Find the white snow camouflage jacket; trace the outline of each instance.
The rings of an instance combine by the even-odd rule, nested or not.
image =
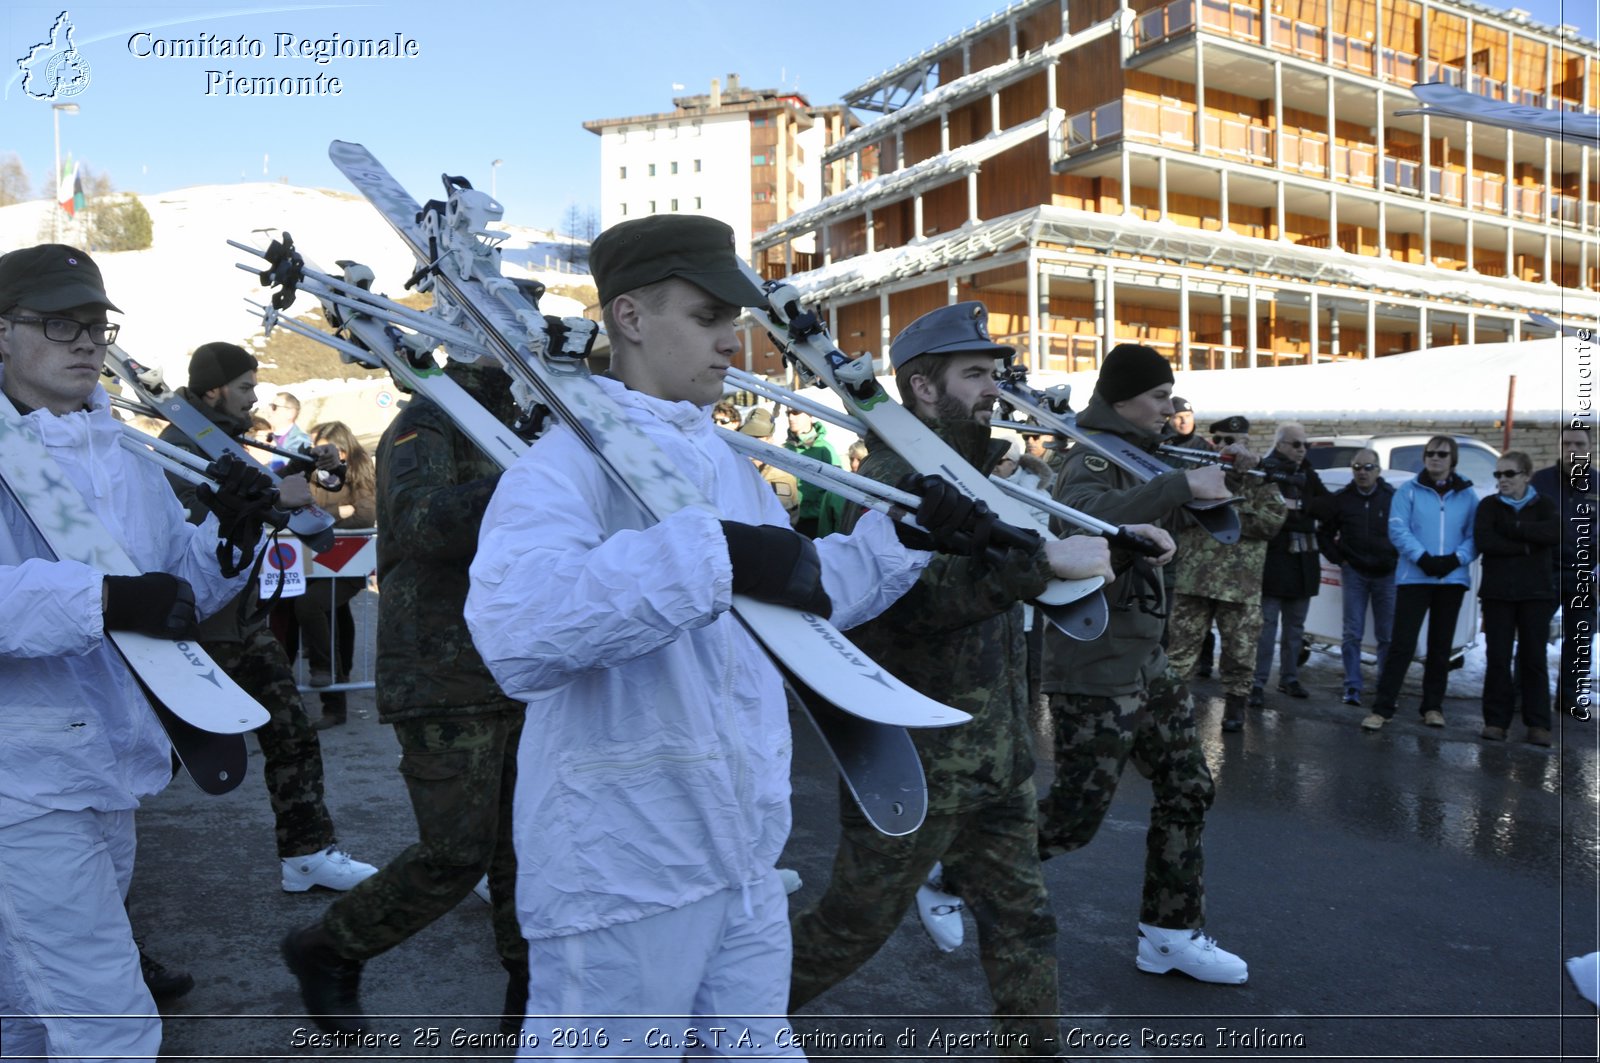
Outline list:
[[[570,430],[560,426],[535,444],[501,479],[483,522],[465,613],[475,644],[505,693],[529,705],[518,760],[515,812],[519,919],[528,938],[555,937],[628,922],[678,908],[723,889],[747,887],[772,870],[789,834],[791,737],[781,677],[765,653],[730,612],[732,570],[718,514],[689,506],[654,524],[608,478],[600,462]],[[601,377],[597,381],[728,520],[789,527],[787,513],[752,463],[723,444],[704,407],[658,400]],[[836,626],[847,629],[879,613],[908,588],[931,555],[901,547],[887,518],[870,513],[855,533],[817,542]]]
[[[0,656],[0,826],[15,824],[52,810],[118,810],[136,808],[139,798],[161,791],[171,777],[170,745],[132,674],[104,633],[101,572],[79,562],[50,560],[48,547],[9,494],[0,489]],[[189,524],[162,471],[122,448],[105,391],[96,385],[88,409],[59,417],[41,409],[26,415],[74,487],[142,571],[167,571],[191,583],[201,616],[215,610],[235,595],[246,577],[223,581],[215,554],[217,525],[214,515],[198,526]]]

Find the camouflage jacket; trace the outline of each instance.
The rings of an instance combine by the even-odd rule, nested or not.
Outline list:
[[[202,622],[199,628],[201,641],[209,643],[241,643],[267,619],[263,616],[247,623],[259,607],[258,582],[251,580],[240,594]],[[186,400],[230,436],[237,436],[249,430],[249,423],[231,418],[211,407],[185,387],[179,387],[176,395]],[[198,498],[196,485],[168,473],[168,480],[188,514],[189,523],[202,523],[210,511]],[[175,426],[170,424],[158,435],[160,440],[199,456],[205,456],[197,445]]]
[[[1234,505],[1241,523],[1241,539],[1233,545],[1223,545],[1193,521],[1186,519],[1177,536],[1178,552],[1170,567],[1176,567],[1175,589],[1177,593],[1229,602],[1259,604],[1262,586],[1261,580],[1268,542],[1284,523],[1286,512],[1283,497],[1277,486],[1261,478],[1231,474],[1227,477],[1228,487],[1243,499]]]
[[[473,644],[462,613],[469,586],[468,570],[476,550],[480,522],[500,476],[499,466],[484,455],[435,403],[417,397],[386,429],[377,452],[378,575],[381,595],[376,665],[376,700],[380,721],[390,723],[404,719],[523,711],[523,705],[506,697],[494,682]],[[445,371],[505,424],[515,416],[508,377],[497,368],[451,364]]]
[[[1161,574],[1139,559],[1126,566],[1114,555],[1120,575],[1105,591],[1111,616],[1104,635],[1088,642],[1073,640],[1050,627],[1046,629],[1042,688],[1045,692],[1113,696],[1134,693],[1166,669],[1166,658],[1160,642],[1165,623],[1166,599]],[[1193,498],[1183,471],[1175,469],[1145,481],[1079,445],[1070,450],[1052,493],[1057,500],[1112,524],[1155,523],[1172,531],[1179,521],[1179,507]],[[1161,437],[1129,423],[1095,395],[1077,420],[1082,427],[1114,433],[1152,452]]]
[[[972,715],[972,722],[956,727],[911,730],[926,773],[930,815],[969,811],[1010,792],[1033,772],[1022,600],[1040,593],[1051,576],[1042,550],[1027,555],[1014,551],[997,567],[979,559],[937,554],[910,590],[877,618],[848,632],[861,649],[914,689]],[[933,421],[934,430],[977,467],[988,473],[1005,452],[1005,444],[989,440],[989,426],[970,421]],[[894,484],[911,470],[904,460],[879,440],[869,440],[870,452],[858,471],[883,483]],[[844,524],[852,528],[862,510],[850,505]]]

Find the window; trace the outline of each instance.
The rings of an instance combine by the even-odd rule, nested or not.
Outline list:
[[[648,205],[649,207],[649,211],[652,215],[657,212],[657,202],[654,200],[650,200]]]
[[[628,208],[626,203],[619,204],[619,216],[626,216],[628,213]]]
[[[678,174],[679,170],[679,165],[677,161],[672,161],[670,164],[670,173],[674,175]]]
[[[702,209],[703,204],[702,197],[698,196],[694,196],[694,208],[697,210]]]
[[[752,119],[752,126],[757,128],[766,126],[768,123],[768,119],[763,116],[759,116]]]
[[[678,199],[674,198],[670,200],[670,210],[676,213],[679,209],[679,203]]]
[[[769,194],[765,191],[758,191],[754,193],[754,201],[760,203],[768,202]]]
[[[648,176],[653,177],[657,175],[657,165],[651,162],[648,166]]]
[[[752,166],[759,166],[767,164],[767,157],[763,154],[757,154],[752,157]]]
[[[625,180],[627,177],[627,166],[619,166],[619,179]]]
[[[702,160],[697,158],[693,160],[693,172],[698,173],[702,172]]]

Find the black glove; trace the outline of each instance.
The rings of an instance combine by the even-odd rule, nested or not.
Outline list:
[[[922,530],[909,527],[903,522],[895,521],[895,530],[902,544],[909,548],[971,555],[972,551],[972,533],[975,520],[988,513],[987,507],[964,494],[953,484],[939,475],[910,473],[895,485],[900,490],[920,496],[921,501],[915,513],[916,519]]]
[[[820,560],[815,546],[810,539],[788,528],[770,525],[753,525],[723,520],[722,525],[733,570],[733,590],[762,601],[788,606],[826,618],[831,616],[831,601],[823,587]]]
[[[1418,567],[1426,574],[1433,577],[1443,577],[1455,570],[1461,564],[1458,558],[1454,553],[1443,555],[1425,554],[1418,560]]]
[[[153,572],[135,576],[104,576],[104,626],[107,631],[129,631],[153,637],[177,641],[195,639],[197,619],[194,595],[190,584],[182,579],[164,572]]]
[[[224,576],[231,578],[248,567],[259,543],[263,524],[273,520],[273,508],[277,499],[276,485],[265,471],[228,452],[208,466],[207,473],[218,485],[202,484],[197,487],[196,494],[201,503],[217,515],[220,527],[218,556]]]

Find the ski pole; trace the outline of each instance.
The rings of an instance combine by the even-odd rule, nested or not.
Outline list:
[[[1107,522],[1060,502],[1047,493],[1025,486],[992,474],[988,479],[1013,497],[1047,513],[1058,517],[1082,529],[1105,538],[1113,544],[1129,549],[1144,556],[1157,557],[1166,551],[1159,544],[1126,528]]]
[[[194,486],[204,485],[219,486],[211,470],[211,462],[184,449],[140,431],[132,426],[124,424],[119,426],[121,430],[120,444],[135,455],[148,460],[172,475]],[[273,516],[268,520],[274,527],[281,528],[285,526],[292,511],[285,511],[280,507],[278,489],[274,487],[271,495]]]
[[[868,431],[867,427],[854,417],[821,403],[806,398],[781,385],[775,384],[756,375],[736,368],[729,368],[726,379],[736,386],[733,390],[748,391],[782,406],[802,411],[817,419],[833,424],[864,437]]]

